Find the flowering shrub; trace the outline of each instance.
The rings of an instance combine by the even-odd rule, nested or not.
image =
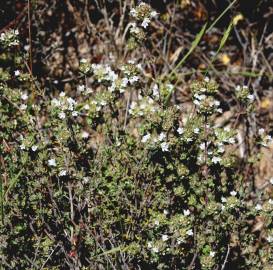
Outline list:
[[[236,130],[229,126],[217,126],[214,119],[223,112],[218,84],[207,76],[194,81],[190,84],[193,113],[185,113],[182,104],[177,104],[170,98],[176,90],[175,84],[167,79],[158,78],[151,80],[145,77],[144,68],[132,59],[121,64],[103,63],[91,63],[85,59],[81,60],[79,70],[83,79],[74,91],[46,94],[24,66],[25,56],[17,52],[16,30],[1,35],[1,61],[14,61],[7,68],[0,70],[1,146],[1,234],[0,248],[1,268],[7,269],[226,269],[273,269],[273,227],[272,220],[273,200],[265,193],[252,200],[252,191],[243,171],[251,161],[241,159],[237,152]],[[147,37],[145,33],[156,14],[149,5],[142,3],[130,12],[132,21],[127,45],[133,54],[133,50],[144,42]],[[247,87],[239,86],[233,92],[236,100],[246,115],[255,111],[255,97]],[[263,129],[258,129],[252,148],[261,145],[266,146],[271,139]],[[265,220],[262,234],[252,230],[256,217]]]

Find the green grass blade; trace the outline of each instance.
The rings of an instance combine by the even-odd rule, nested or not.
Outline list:
[[[234,1],[230,3],[230,4],[217,18],[210,26],[207,30],[206,33],[210,31],[216,24],[225,14],[237,1],[238,0],[234,0]]]
[[[224,46],[229,36],[231,31],[233,28],[233,22],[231,22],[228,27],[223,36],[221,40],[220,45],[218,49],[216,54],[218,54],[220,51]]]
[[[0,205],[1,219],[1,223],[4,224],[4,210],[3,195],[3,181],[1,177],[0,184]]]
[[[216,53],[212,59],[211,63],[210,61],[210,66],[212,66],[217,57],[219,53],[226,43],[232,29],[233,29],[234,23],[233,25],[233,20],[232,20],[227,29],[224,33],[223,37],[222,38],[219,46],[216,52]],[[208,68],[205,73],[206,75],[207,73],[209,68]]]
[[[18,180],[20,176],[23,171],[23,169],[21,169],[17,175],[11,179],[11,181],[5,193],[5,197],[7,195],[12,188],[12,187],[16,185],[16,183]]]
[[[177,70],[186,60],[191,54],[198,45],[206,30],[207,24],[207,22],[202,28],[201,30],[196,36],[193,42],[190,49],[186,54],[176,66],[169,75],[171,77]]]

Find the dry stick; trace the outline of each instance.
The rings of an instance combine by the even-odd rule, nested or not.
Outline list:
[[[128,115],[129,107],[132,94],[132,92],[130,92],[130,93],[127,100],[126,110],[125,114],[124,125],[124,131],[126,128],[127,121]]]
[[[225,266],[227,262],[230,251],[230,247],[228,244],[228,248],[224,262],[221,268],[221,270],[224,270]]]
[[[59,244],[58,243],[54,249],[52,249],[52,250],[50,254],[49,254],[47,258],[43,264],[40,269],[41,270],[43,269],[50,258],[53,254],[57,248],[58,246],[59,248]]]
[[[204,128],[205,132],[205,173],[206,185],[208,181],[208,125],[207,127],[208,123],[208,117],[209,116],[205,115],[205,124]],[[207,196],[208,192],[206,195],[206,203],[207,205],[208,197]]]
[[[0,28],[0,33],[4,32],[5,31],[10,28],[15,28],[16,25],[19,20],[24,16],[26,11],[27,11],[27,4],[17,17],[1,29]]]
[[[71,222],[74,223],[74,208],[73,203],[72,188],[70,183],[68,186],[69,195],[70,209]]]
[[[198,254],[196,251],[195,253],[190,264],[188,268],[188,270],[191,270],[194,264]]]

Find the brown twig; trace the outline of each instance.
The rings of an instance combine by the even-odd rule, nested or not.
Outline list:
[[[15,28],[16,25],[20,19],[24,16],[26,11],[27,11],[28,7],[27,4],[24,8],[16,18],[10,22],[5,26],[1,29],[0,28],[0,33],[4,32],[5,31],[10,28]]]

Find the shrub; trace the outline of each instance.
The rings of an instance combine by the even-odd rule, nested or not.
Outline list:
[[[2,169],[1,196],[2,218],[0,252],[2,269],[225,269],[271,269],[273,261],[272,199],[266,194],[259,194],[255,200],[251,200],[252,188],[244,172],[259,156],[249,155],[247,160],[240,158],[237,152],[236,130],[229,126],[217,126],[215,120],[223,112],[218,84],[212,79],[205,77],[192,81],[190,87],[192,95],[192,111],[188,112],[183,106],[172,101],[172,97],[177,88],[168,76],[151,79],[145,76],[144,69],[133,58],[122,63],[91,63],[86,59],[81,60],[79,71],[82,76],[76,91],[47,94],[40,87],[38,80],[25,68],[26,56],[18,51],[17,32],[13,31],[1,35],[1,61],[6,68],[0,70],[1,124],[1,163]],[[156,13],[146,4],[142,3],[130,12],[132,20],[127,35],[127,48],[134,56],[134,50],[147,42],[147,30]],[[249,88],[238,86],[232,93],[244,115],[255,112],[255,99]],[[261,144],[265,146],[272,139],[261,129],[253,135],[251,148],[258,151]],[[258,217],[263,220],[264,232],[253,231],[253,223]]]

